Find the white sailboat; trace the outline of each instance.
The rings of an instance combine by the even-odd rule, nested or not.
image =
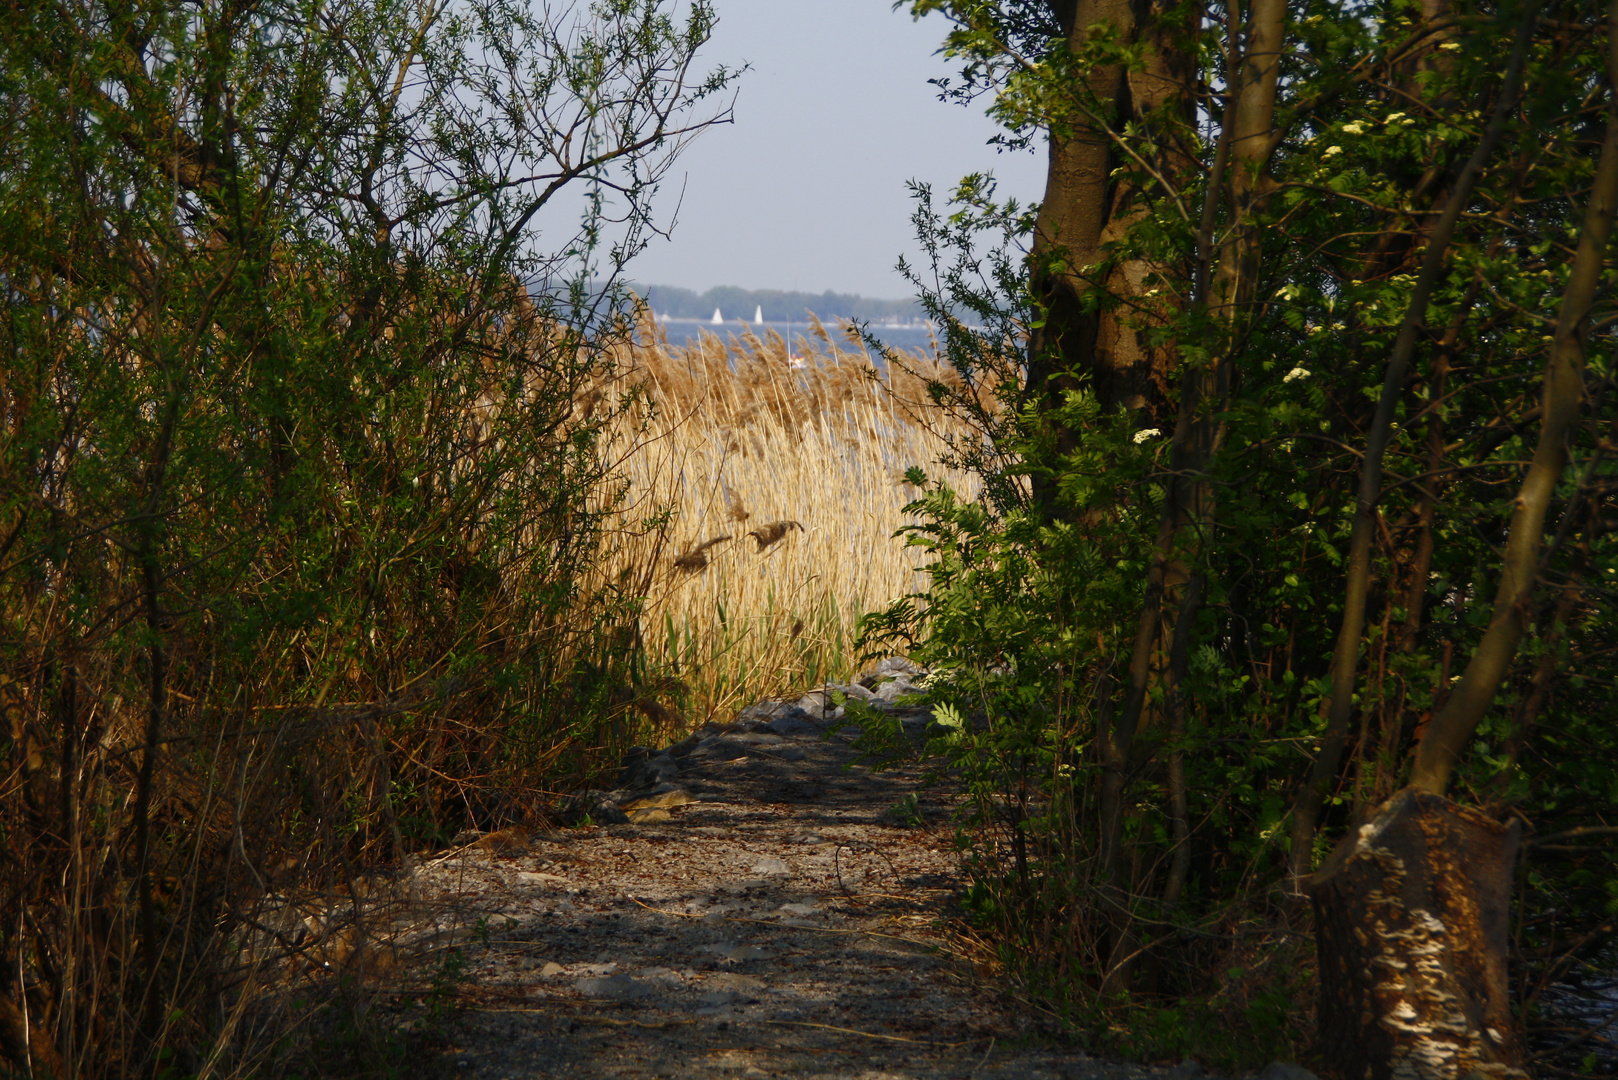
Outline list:
[[[720,308],[717,306],[710,321],[714,325],[722,325],[724,321]]]
[[[756,307],[754,321],[755,325],[762,326],[764,322],[762,315],[762,309],[760,305]]]

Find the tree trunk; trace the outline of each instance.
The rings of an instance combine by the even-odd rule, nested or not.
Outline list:
[[[1519,836],[1515,821],[1507,827],[1477,811],[1408,787],[1380,807],[1368,824],[1344,840],[1309,885],[1314,907],[1320,976],[1318,1048],[1329,1069],[1345,1080],[1457,1080],[1477,1070],[1492,1078],[1525,1077],[1522,1049],[1511,1013],[1507,973],[1508,913]]]
[[[1217,318],[1222,337],[1210,362],[1184,371],[1162,515],[1131,655],[1128,690],[1122,708],[1104,734],[1100,747],[1105,772],[1100,809],[1102,862],[1122,881],[1120,838],[1128,780],[1145,762],[1130,757],[1135,736],[1149,725],[1145,710],[1154,682],[1161,684],[1171,711],[1183,705],[1177,691],[1191,643],[1178,632],[1196,618],[1201,586],[1185,591],[1195,572],[1176,548],[1188,529],[1204,534],[1213,516],[1213,494],[1205,474],[1219,438],[1213,415],[1225,407],[1239,312],[1251,297],[1258,264],[1260,234],[1250,223],[1256,200],[1268,185],[1267,168],[1276,143],[1270,142],[1286,13],[1284,0],[1260,0],[1252,6],[1250,26],[1240,26],[1240,11],[1231,10],[1229,62],[1241,75],[1223,121],[1215,164],[1205,196],[1198,243],[1198,287],[1194,302]],[[1211,245],[1223,183],[1228,180],[1236,238],[1222,245],[1216,257]],[[1166,674],[1153,665],[1159,641],[1166,635],[1179,643]],[[1210,263],[1218,266],[1210,283]]]
[[[1129,0],[1079,0],[1051,6],[1066,31],[1068,48],[1082,55],[1092,35],[1108,27],[1123,40],[1145,45],[1138,72],[1119,64],[1076,65],[1071,101],[1049,121],[1047,183],[1036,222],[1030,256],[1031,286],[1048,310],[1030,340],[1028,392],[1046,411],[1059,405],[1064,391],[1077,388],[1083,377],[1105,408],[1142,409],[1149,423],[1166,402],[1171,358],[1163,347],[1152,345],[1140,325],[1157,319],[1144,297],[1148,265],[1133,259],[1106,267],[1107,252],[1145,212],[1143,192],[1116,175],[1129,156],[1124,143],[1137,143],[1163,183],[1150,185],[1155,196],[1179,199],[1179,188],[1195,164],[1180,141],[1184,133],[1163,122],[1170,115],[1190,127],[1195,73],[1181,38],[1190,28],[1140,10]],[[1057,513],[1054,491],[1042,475],[1034,474],[1034,500],[1048,515]],[[1057,431],[1058,449],[1071,449],[1073,432]],[[1123,136],[1127,125],[1151,133],[1147,139]],[[1097,304],[1096,289],[1110,298]]]

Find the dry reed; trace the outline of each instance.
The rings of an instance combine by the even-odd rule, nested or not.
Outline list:
[[[723,341],[706,331],[686,347],[672,347],[654,324],[643,318],[634,342],[620,354],[616,388],[639,387],[648,407],[627,417],[607,441],[628,483],[617,548],[605,574],[612,581],[638,577],[645,587],[640,631],[651,665],[681,680],[688,720],[722,719],[756,698],[855,674],[857,622],[861,614],[923,587],[916,554],[896,532],[913,521],[902,509],[921,494],[904,476],[913,465],[966,491],[974,487],[969,477],[938,468],[946,433],[965,431],[933,403],[926,386],[932,379],[953,384],[953,372],[924,356],[906,355],[904,365],[879,374],[869,354],[852,339],[846,348],[820,324],[790,344],[777,333],[744,330]],[[764,521],[743,533],[737,525]]]

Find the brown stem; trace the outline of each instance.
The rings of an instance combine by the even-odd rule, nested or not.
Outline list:
[[[1199,573],[1188,584],[1178,612],[1169,660],[1168,687],[1169,737],[1172,745],[1169,753],[1167,775],[1171,837],[1172,844],[1168,871],[1162,895],[1165,907],[1176,907],[1189,875],[1191,859],[1188,795],[1184,768],[1185,702],[1183,683],[1187,671],[1193,622],[1200,607],[1204,581]]]
[[[1384,607],[1384,615],[1379,634],[1376,664],[1378,698],[1374,706],[1361,710],[1361,720],[1354,759],[1356,771],[1356,779],[1353,788],[1352,820],[1357,823],[1365,819],[1367,809],[1382,801],[1376,794],[1375,762],[1371,760],[1367,750],[1372,744],[1372,721],[1374,716],[1380,729],[1397,722],[1397,713],[1390,709],[1386,691],[1393,606],[1391,600]]]
[[[161,1028],[162,1002],[158,980],[163,945],[158,940],[155,899],[152,890],[150,823],[155,769],[165,712],[168,668],[161,603],[160,535],[163,520],[162,497],[183,397],[179,384],[171,383],[153,454],[145,470],[143,508],[136,551],[141,570],[142,613],[148,638],[148,670],[147,721],[133,809],[136,847],[136,892],[145,974],[141,1013],[146,1038],[155,1041]]]
[[[1529,692],[1519,706],[1505,755],[1505,764],[1501,769],[1495,785],[1496,798],[1503,798],[1523,747],[1544,706],[1554,679],[1559,657],[1557,648],[1563,637],[1563,628],[1586,595],[1579,574],[1587,552],[1587,545],[1582,545],[1575,559],[1578,564],[1572,577],[1563,587],[1546,626],[1542,632],[1543,650],[1531,681]]]
[[[1406,616],[1401,637],[1401,651],[1408,652],[1415,648],[1420,630],[1434,548],[1433,532],[1434,514],[1440,478],[1436,475],[1443,463],[1445,421],[1441,410],[1436,404],[1445,394],[1449,369],[1449,349],[1441,349],[1435,360],[1429,386],[1429,400],[1435,403],[1429,420],[1428,449],[1425,470],[1430,476],[1419,484],[1420,497],[1417,513],[1418,540],[1405,595]]]
[[[161,616],[159,606],[160,587],[155,553],[145,552],[142,574],[144,616],[149,637],[147,723],[133,811],[135,828],[138,912],[145,969],[142,1012],[147,1037],[156,1038],[161,1001],[158,985],[161,949],[158,939],[150,860],[150,824],[153,782],[166,696],[167,658],[162,642]]]
[[[1141,722],[1141,717],[1151,680],[1151,659],[1155,649],[1175,529],[1173,520],[1166,512],[1160,524],[1145,595],[1139,614],[1128,673],[1128,687],[1123,705],[1101,733],[1100,746],[1103,770],[1098,810],[1100,865],[1117,872],[1125,793],[1132,744]]]
[[[1479,281],[1474,278],[1437,348],[1428,382],[1428,449],[1421,479],[1416,482],[1419,496],[1416,518],[1418,540],[1405,595],[1406,618],[1401,634],[1400,651],[1410,653],[1416,648],[1423,619],[1434,547],[1433,526],[1439,496],[1445,483],[1446,426],[1442,404],[1447,393],[1447,380],[1456,346],[1481,289]],[[1494,217],[1503,224],[1511,219],[1526,170],[1520,162],[1511,197],[1505,201]],[[1488,247],[1490,258],[1498,253],[1500,241],[1497,237]]]

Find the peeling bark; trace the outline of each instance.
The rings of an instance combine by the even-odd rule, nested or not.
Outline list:
[[[1320,976],[1319,1051],[1331,1071],[1348,1080],[1457,1080],[1477,1072],[1492,1078],[1525,1078],[1522,1049],[1510,1008],[1507,964],[1509,904],[1519,838],[1516,823],[1505,826],[1478,811],[1408,787],[1378,808],[1371,821],[1347,837],[1308,886],[1314,905]]]

